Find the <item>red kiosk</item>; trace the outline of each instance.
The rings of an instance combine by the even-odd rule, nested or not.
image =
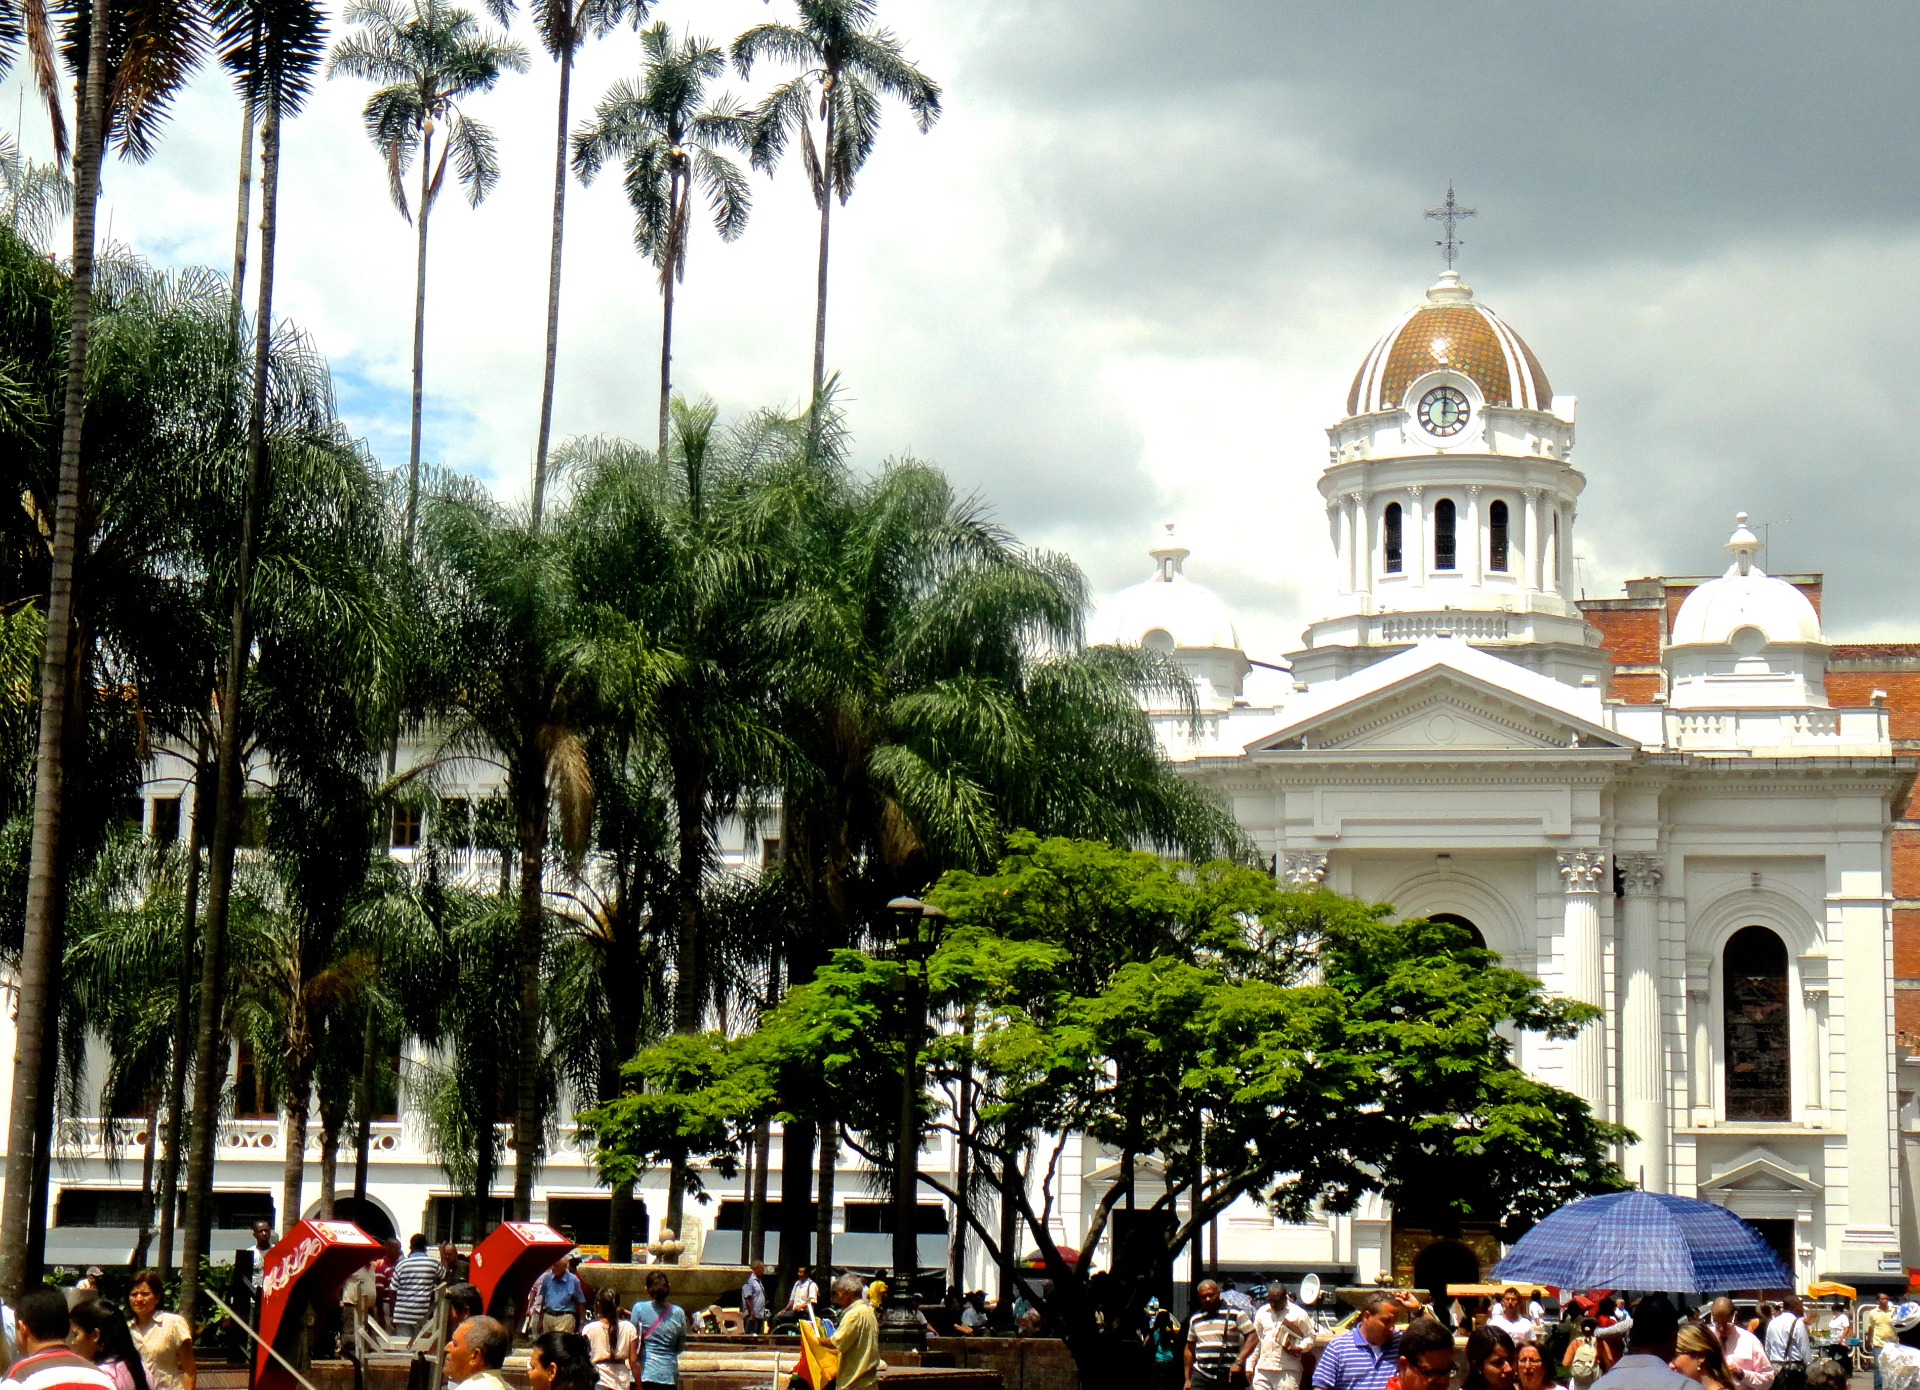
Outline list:
[[[521,1306],[538,1275],[574,1248],[574,1242],[543,1223],[509,1221],[499,1225],[470,1252],[469,1279],[478,1292],[487,1314],[513,1325],[522,1310]]]
[[[305,1309],[327,1310],[350,1274],[381,1254],[381,1245],[350,1222],[302,1220],[268,1251],[263,1262],[258,1332],[262,1342],[255,1345],[255,1390],[300,1390],[294,1377],[266,1351],[269,1345],[294,1364],[300,1364],[299,1341]]]

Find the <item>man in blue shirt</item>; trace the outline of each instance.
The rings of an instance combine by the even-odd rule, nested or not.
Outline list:
[[[533,1293],[537,1335],[552,1332],[575,1333],[584,1315],[587,1303],[582,1282],[571,1269],[571,1254],[560,1257],[536,1283]]]
[[[1422,1306],[1410,1291],[1381,1289],[1370,1292],[1362,1304],[1360,1317],[1353,1328],[1330,1341],[1316,1364],[1313,1376],[1314,1390],[1384,1390],[1398,1368],[1401,1334],[1396,1325],[1402,1310],[1417,1315]]]
[[[765,1270],[764,1262],[756,1260],[750,1265],[750,1273],[741,1290],[741,1307],[745,1331],[752,1334],[764,1332],[767,1313],[767,1298],[763,1281]]]
[[[678,1380],[678,1358],[685,1346],[687,1333],[686,1315],[681,1308],[668,1302],[669,1282],[665,1272],[655,1271],[648,1274],[646,1284],[649,1300],[633,1304],[630,1316],[637,1333],[636,1356],[641,1390],[674,1390]]]

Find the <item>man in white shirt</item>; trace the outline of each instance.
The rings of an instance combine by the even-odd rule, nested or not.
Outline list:
[[[777,1332],[813,1317],[813,1307],[818,1299],[818,1287],[808,1276],[807,1265],[797,1265],[787,1307],[772,1319],[771,1330]]]
[[[1628,1352],[1617,1360],[1613,1368],[1593,1382],[1591,1390],[1700,1390],[1695,1382],[1669,1367],[1676,1349],[1678,1313],[1661,1295],[1647,1295],[1633,1310],[1632,1326],[1628,1338]]]
[[[1719,1342],[1735,1390],[1770,1390],[1776,1374],[1759,1339],[1735,1321],[1733,1305],[1729,1298],[1723,1296],[1715,1299],[1711,1306],[1709,1329]]]
[[[1775,1367],[1774,1390],[1803,1390],[1810,1358],[1810,1343],[1802,1299],[1790,1294],[1784,1301],[1782,1309],[1768,1324],[1765,1330],[1764,1351]]]
[[[1535,1323],[1521,1312],[1521,1296],[1517,1288],[1509,1287],[1502,1292],[1500,1308],[1488,1317],[1486,1325],[1504,1330],[1516,1346],[1534,1340]]]
[[[1251,1390],[1300,1390],[1303,1367],[1301,1353],[1314,1345],[1314,1327],[1306,1310],[1288,1298],[1283,1282],[1275,1280],[1267,1287],[1267,1301],[1254,1314],[1254,1337],[1239,1368],[1248,1375]]]

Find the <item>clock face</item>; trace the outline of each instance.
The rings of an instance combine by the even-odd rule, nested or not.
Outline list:
[[[1420,400],[1417,410],[1419,423],[1431,435],[1446,437],[1459,433],[1467,423],[1470,405],[1462,392],[1452,386],[1439,386],[1427,392]]]

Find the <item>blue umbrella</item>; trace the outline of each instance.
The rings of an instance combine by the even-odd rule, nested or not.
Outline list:
[[[1738,1289],[1791,1289],[1793,1277],[1758,1231],[1723,1206],[1684,1197],[1636,1190],[1602,1195],[1574,1202],[1546,1216],[1491,1271],[1496,1279],[1550,1284],[1566,1289],[1628,1289],[1696,1292]]]

